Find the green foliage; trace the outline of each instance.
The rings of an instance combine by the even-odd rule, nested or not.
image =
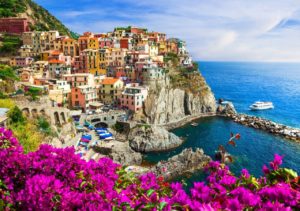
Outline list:
[[[25,123],[19,124],[15,124],[9,125],[9,127],[13,132],[18,139],[22,146],[23,146],[25,153],[36,151],[39,147],[44,137],[42,133],[40,132],[39,131],[37,127],[33,121],[26,121]]]
[[[26,95],[27,95],[31,96],[32,100],[37,100],[39,95],[43,94],[42,93],[42,89],[34,87],[31,87],[27,90]]]
[[[23,124],[25,121],[25,119],[23,115],[21,110],[16,106],[15,106],[8,112],[8,116],[11,124]]]
[[[113,129],[118,132],[121,133],[124,131],[124,125],[118,122],[114,125],[113,124]]]
[[[25,12],[26,8],[25,2],[24,1],[16,0],[0,0],[0,18],[3,17],[13,17],[17,15],[18,13],[22,13]]]
[[[6,108],[11,109],[15,107],[15,103],[10,99],[0,99],[0,107],[2,108]]]
[[[7,99],[9,97],[7,95],[0,91],[0,99]]]
[[[127,32],[130,32],[131,30],[131,26],[127,26],[129,27],[117,27],[113,30],[115,31],[124,30]]]
[[[179,58],[177,54],[170,52],[171,53],[167,53],[164,58],[164,63],[166,63],[170,61],[172,62],[173,66],[176,66],[174,67],[178,66],[179,62]]]
[[[11,81],[19,80],[19,79],[15,73],[14,69],[9,66],[5,65],[1,65],[0,63],[0,79],[5,80],[13,80]]]
[[[50,124],[47,120],[47,119],[43,117],[39,117],[37,120],[37,125],[39,129],[39,130],[48,135],[51,135],[52,133],[51,126]]]
[[[18,35],[9,35],[5,34],[1,39],[2,45],[0,47],[0,55],[17,55],[17,52],[20,47],[21,47],[22,43],[21,39],[20,38]]]
[[[36,21],[36,25],[31,27],[33,28],[32,29],[39,31],[57,30],[58,32],[59,30],[60,34],[72,36],[72,35],[69,29],[65,26],[55,17],[48,12],[48,11],[31,0],[24,0],[22,1],[27,1],[27,3],[32,10],[33,10],[33,17]]]

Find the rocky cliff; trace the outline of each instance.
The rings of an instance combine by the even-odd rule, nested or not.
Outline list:
[[[185,74],[177,73],[177,75],[167,75],[163,83],[161,81],[158,86],[150,86],[150,93],[144,105],[144,114],[147,122],[151,124],[165,124],[181,120],[183,118],[189,115],[195,116],[199,116],[202,114],[215,113],[216,109],[215,97],[211,91],[205,80],[198,71],[190,74]]]
[[[130,143],[130,147],[136,151],[139,152],[154,152],[170,150],[179,146],[183,143],[183,140],[178,137],[174,134],[169,132],[165,129],[163,127],[147,126],[137,126],[131,130],[129,136],[128,134],[128,139]]]

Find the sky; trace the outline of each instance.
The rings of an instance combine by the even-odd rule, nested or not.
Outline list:
[[[63,0],[55,1],[53,0],[36,0],[34,1],[47,9],[73,31],[80,33],[87,31],[97,32],[105,32],[112,31],[114,27],[121,26],[134,26],[145,27],[152,31],[157,31],[166,33],[170,37],[176,37],[186,41],[188,49],[195,60],[228,61],[268,61],[291,62],[300,62],[300,0],[166,0]]]

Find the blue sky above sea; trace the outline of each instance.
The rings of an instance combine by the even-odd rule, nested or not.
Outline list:
[[[225,1],[211,0],[188,0],[184,1],[178,0],[160,1],[162,0],[125,0],[121,1],[117,0],[62,0],[58,1],[48,0],[34,0],[39,4],[46,8],[72,30],[79,33],[86,31],[101,32],[111,31],[116,26],[125,26],[129,25],[145,27],[151,30],[165,32],[171,37],[178,37],[187,41],[188,48],[195,60],[249,61],[283,61],[290,62],[300,61],[300,4],[299,0],[257,0],[252,1],[244,0],[229,0]]]

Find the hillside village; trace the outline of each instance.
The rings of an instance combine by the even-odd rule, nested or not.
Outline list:
[[[185,42],[178,39],[167,39],[166,34],[157,32],[149,32],[145,29],[134,27],[129,27],[125,28],[115,28],[113,32],[97,34],[86,32],[76,40],[66,36],[61,36],[58,31],[43,31],[23,32],[21,35],[22,45],[18,51],[19,55],[11,58],[9,62],[10,66],[17,67],[20,81],[17,85],[20,89],[24,90],[32,88],[39,88],[44,95],[47,95],[54,105],[61,107],[65,107],[91,113],[95,112],[95,105],[106,105],[112,108],[126,109],[135,112],[141,109],[144,101],[147,97],[148,90],[147,86],[151,81],[164,79],[165,75],[166,65],[165,61],[170,56],[178,56],[180,65],[187,67],[192,67],[192,60],[187,51]],[[16,29],[11,31],[18,32]]]
[[[51,125],[56,128],[59,139],[59,146],[86,144],[80,141],[76,144],[78,132],[86,134],[84,126],[92,130],[101,128],[110,140],[113,136],[106,128],[118,129],[116,123],[123,122],[143,124],[150,123],[141,118],[145,112],[145,102],[148,98],[148,104],[154,102],[152,98],[160,93],[160,88],[156,85],[171,80],[173,75],[177,77],[182,73],[189,73],[198,72],[198,66],[194,63],[186,48],[186,43],[180,39],[168,38],[165,33],[157,32],[150,32],[146,29],[135,27],[117,27],[112,32],[104,33],[97,33],[87,32],[75,39],[65,35],[61,35],[57,30],[45,31],[31,31],[26,18],[9,18],[0,18],[1,25],[0,29],[2,37],[15,40],[20,39],[19,46],[15,53],[1,58],[1,63],[13,68],[19,80],[14,80],[9,84],[5,81],[0,81],[4,88],[0,90],[3,96],[7,96],[15,102],[25,116],[29,118],[46,117]],[[93,133],[93,137],[83,135],[80,140],[86,138],[95,140],[99,137]],[[175,117],[180,119],[186,114],[180,110],[180,114]],[[8,118],[2,117],[2,125],[7,124]],[[180,109],[185,98],[181,93],[182,101],[179,105]],[[182,142],[177,139],[174,145],[178,145]],[[167,138],[169,133],[164,132]]]

